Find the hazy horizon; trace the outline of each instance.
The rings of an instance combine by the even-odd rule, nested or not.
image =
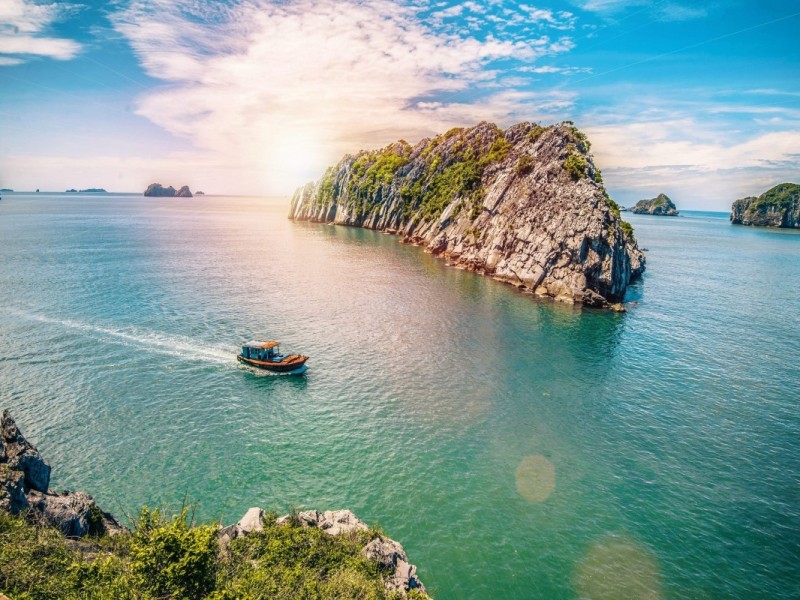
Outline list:
[[[800,178],[800,82],[797,78],[800,50],[793,41],[800,15],[785,2],[732,1],[700,6],[681,0],[551,0],[541,3],[408,1],[367,3],[300,0],[285,2],[123,1],[101,6],[9,0],[0,5],[0,128],[0,187],[21,190],[107,189],[139,191],[154,181],[215,194],[289,196],[295,188],[319,177],[344,154],[380,147],[403,137],[411,143],[455,127],[491,120],[504,128],[523,120],[549,124],[570,120],[587,133],[610,195],[624,206],[666,192],[681,209],[728,210],[733,201]]]

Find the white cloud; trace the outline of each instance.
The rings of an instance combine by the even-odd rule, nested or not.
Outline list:
[[[526,20],[536,22],[541,22],[553,28],[567,30],[574,29],[576,18],[572,13],[565,11],[555,11],[548,9],[543,9],[521,3],[519,9],[524,13]]]
[[[566,75],[581,73],[590,73],[592,69],[579,67],[561,67],[545,65],[543,66],[522,66],[517,70],[524,73],[543,74],[557,74],[555,73]]]
[[[14,56],[0,56],[0,67],[20,64],[33,57],[39,56],[63,60],[73,59],[81,49],[81,45],[73,40],[49,37],[42,35],[51,25],[80,7],[66,3],[39,4],[26,0],[4,0],[0,4],[0,54]]]
[[[263,185],[286,191],[312,177],[317,177],[325,165],[362,146],[377,146],[402,137],[410,140],[452,127],[490,118],[503,124],[569,108],[572,95],[536,94],[491,90],[491,62],[506,59],[529,61],[572,48],[568,38],[551,41],[545,37],[520,41],[489,34],[481,38],[437,31],[421,21],[415,8],[385,1],[371,3],[299,0],[278,4],[261,1],[251,2],[215,13],[212,20],[187,14],[194,4],[162,1],[135,4],[115,17],[116,29],[127,37],[149,75],[169,82],[163,88],[140,97],[137,112],[172,133],[190,138],[198,146],[264,171]],[[439,104],[424,103],[434,97]]]

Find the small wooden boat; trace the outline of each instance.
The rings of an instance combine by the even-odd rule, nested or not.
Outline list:
[[[239,361],[253,367],[278,373],[299,374],[308,369],[304,362],[308,360],[307,356],[292,354],[285,355],[280,353],[280,346],[278,341],[262,341],[252,340],[242,346],[242,353],[236,356]]]

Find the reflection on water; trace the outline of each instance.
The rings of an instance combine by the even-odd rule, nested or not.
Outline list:
[[[593,543],[576,571],[576,581],[578,596],[581,600],[659,600],[661,593],[660,573],[657,562],[651,552],[635,541],[624,536],[609,535]]]
[[[530,502],[544,502],[555,489],[556,479],[555,466],[543,455],[525,456],[517,467],[515,475],[517,491],[522,497]]]
[[[135,514],[140,504],[198,500],[202,517],[234,521],[253,504],[275,509],[348,507],[401,540],[427,585],[446,598],[513,598],[638,597],[794,598],[800,529],[797,393],[800,386],[800,343],[786,317],[800,312],[800,300],[789,282],[800,280],[800,236],[734,228],[718,217],[665,219],[629,215],[648,258],[648,272],[632,292],[640,302],[624,315],[539,301],[498,282],[455,269],[394,237],[359,229],[289,222],[285,205],[249,198],[196,198],[188,202],[137,197],[9,196],[0,203],[0,391],[26,433],[54,466],[54,485],[91,491],[108,508]],[[241,342],[263,336],[311,358],[305,377],[260,376],[235,362]]]

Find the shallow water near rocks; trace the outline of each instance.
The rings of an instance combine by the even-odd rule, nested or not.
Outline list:
[[[0,203],[0,393],[24,432],[54,467],[53,487],[86,490],[114,514],[135,513],[141,505],[196,501],[201,518],[233,522],[253,505],[276,509],[347,507],[401,541],[429,589],[440,598],[795,598],[800,596],[800,412],[800,294],[800,233],[729,226],[725,214],[687,212],[676,218],[627,215],[648,258],[647,274],[628,294],[637,303],[625,314],[589,311],[537,300],[500,283],[455,269],[392,236],[370,231],[288,221],[286,200],[210,197],[187,200],[116,196],[7,194]],[[306,376],[263,376],[237,364],[238,344],[254,337],[272,338],[311,357]]]

